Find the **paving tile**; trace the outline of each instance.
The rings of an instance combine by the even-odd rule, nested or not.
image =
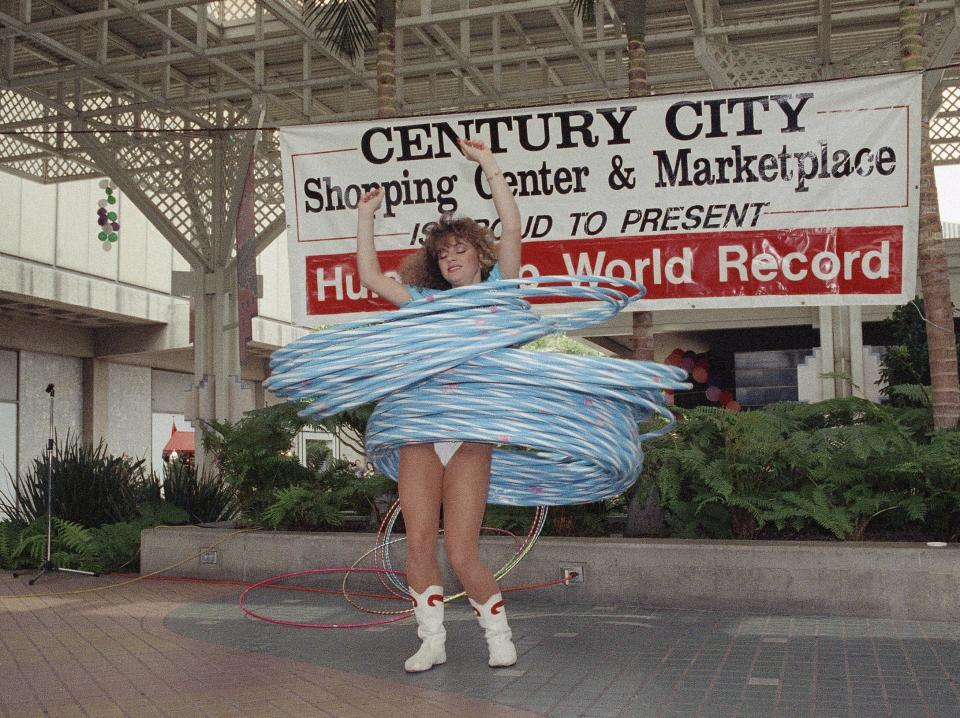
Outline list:
[[[493,672],[485,666],[485,647],[469,612],[453,604],[448,614],[448,664],[424,674],[405,675],[401,664],[417,644],[412,621],[379,630],[324,632],[290,629],[246,619],[237,611],[236,589],[213,584],[144,581],[113,590],[76,597],[38,597],[19,600],[14,611],[0,609],[0,715],[21,716],[314,716],[342,718],[534,718],[620,718],[656,716],[799,718],[902,715],[960,716],[960,624],[927,624],[906,621],[749,615],[630,606],[577,607],[512,598],[511,620],[521,657],[516,667]],[[292,603],[282,591],[264,595],[259,609],[292,615],[308,610],[336,620],[354,618],[335,598],[319,597]],[[112,582],[56,577],[48,582],[59,590]],[[0,595],[27,591],[21,582],[0,576]]]

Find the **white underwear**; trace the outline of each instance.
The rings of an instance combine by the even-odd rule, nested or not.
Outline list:
[[[434,449],[442,465],[446,467],[450,460],[463,443],[462,441],[441,441],[434,443]]]

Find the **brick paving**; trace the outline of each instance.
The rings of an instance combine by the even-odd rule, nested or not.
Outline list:
[[[8,716],[329,716],[336,718],[470,716],[577,718],[700,716],[707,718],[794,716],[806,718],[960,717],[960,624],[830,617],[764,616],[619,605],[584,608],[553,602],[561,593],[509,594],[508,605],[521,659],[513,669],[487,669],[482,640],[471,611],[455,603],[448,608],[448,664],[412,677],[402,671],[402,661],[418,644],[411,621],[362,630],[321,631],[282,627],[245,618],[238,608],[236,586],[145,580],[99,593],[0,601],[0,714]],[[357,621],[358,614],[337,597],[266,590],[251,597],[251,606],[275,617],[318,622]],[[58,591],[117,583],[121,580],[52,576],[31,589],[8,575],[0,577],[0,595]]]
[[[71,596],[0,599],[0,716],[87,716],[93,718],[113,716],[256,716],[330,716],[336,718],[395,718],[408,715],[429,718],[532,718],[536,714],[489,701],[372,676],[365,676],[267,652],[226,646],[173,632],[163,624],[169,612],[179,607],[213,599],[217,605],[236,607],[236,587],[164,581],[142,581],[105,591]],[[117,578],[88,579],[61,574],[44,578],[33,588],[7,574],[0,576],[0,592],[2,596],[51,593],[119,583]]]

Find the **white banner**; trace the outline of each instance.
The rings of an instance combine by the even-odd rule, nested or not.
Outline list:
[[[360,286],[354,263],[357,200],[368,187],[383,186],[386,196],[375,226],[383,270],[390,271],[423,240],[424,227],[447,211],[498,225],[483,172],[457,152],[456,136],[479,139],[490,145],[517,199],[523,219],[523,276],[586,273],[635,279],[647,287],[647,300],[634,307],[646,310],[706,307],[752,307],[806,304],[896,304],[914,297],[919,194],[921,74],[902,74],[786,86],[610,100],[606,102],[285,128],[280,133],[295,322],[308,326],[388,307]]]

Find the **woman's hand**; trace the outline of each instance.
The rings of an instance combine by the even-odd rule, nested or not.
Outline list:
[[[492,159],[492,152],[483,142],[476,140],[471,140],[462,138],[458,138],[459,147],[465,157],[482,165],[486,159]]]
[[[364,194],[360,199],[358,205],[358,215],[365,216],[373,217],[375,212],[381,207],[383,198],[383,192],[382,188],[376,188]]]

